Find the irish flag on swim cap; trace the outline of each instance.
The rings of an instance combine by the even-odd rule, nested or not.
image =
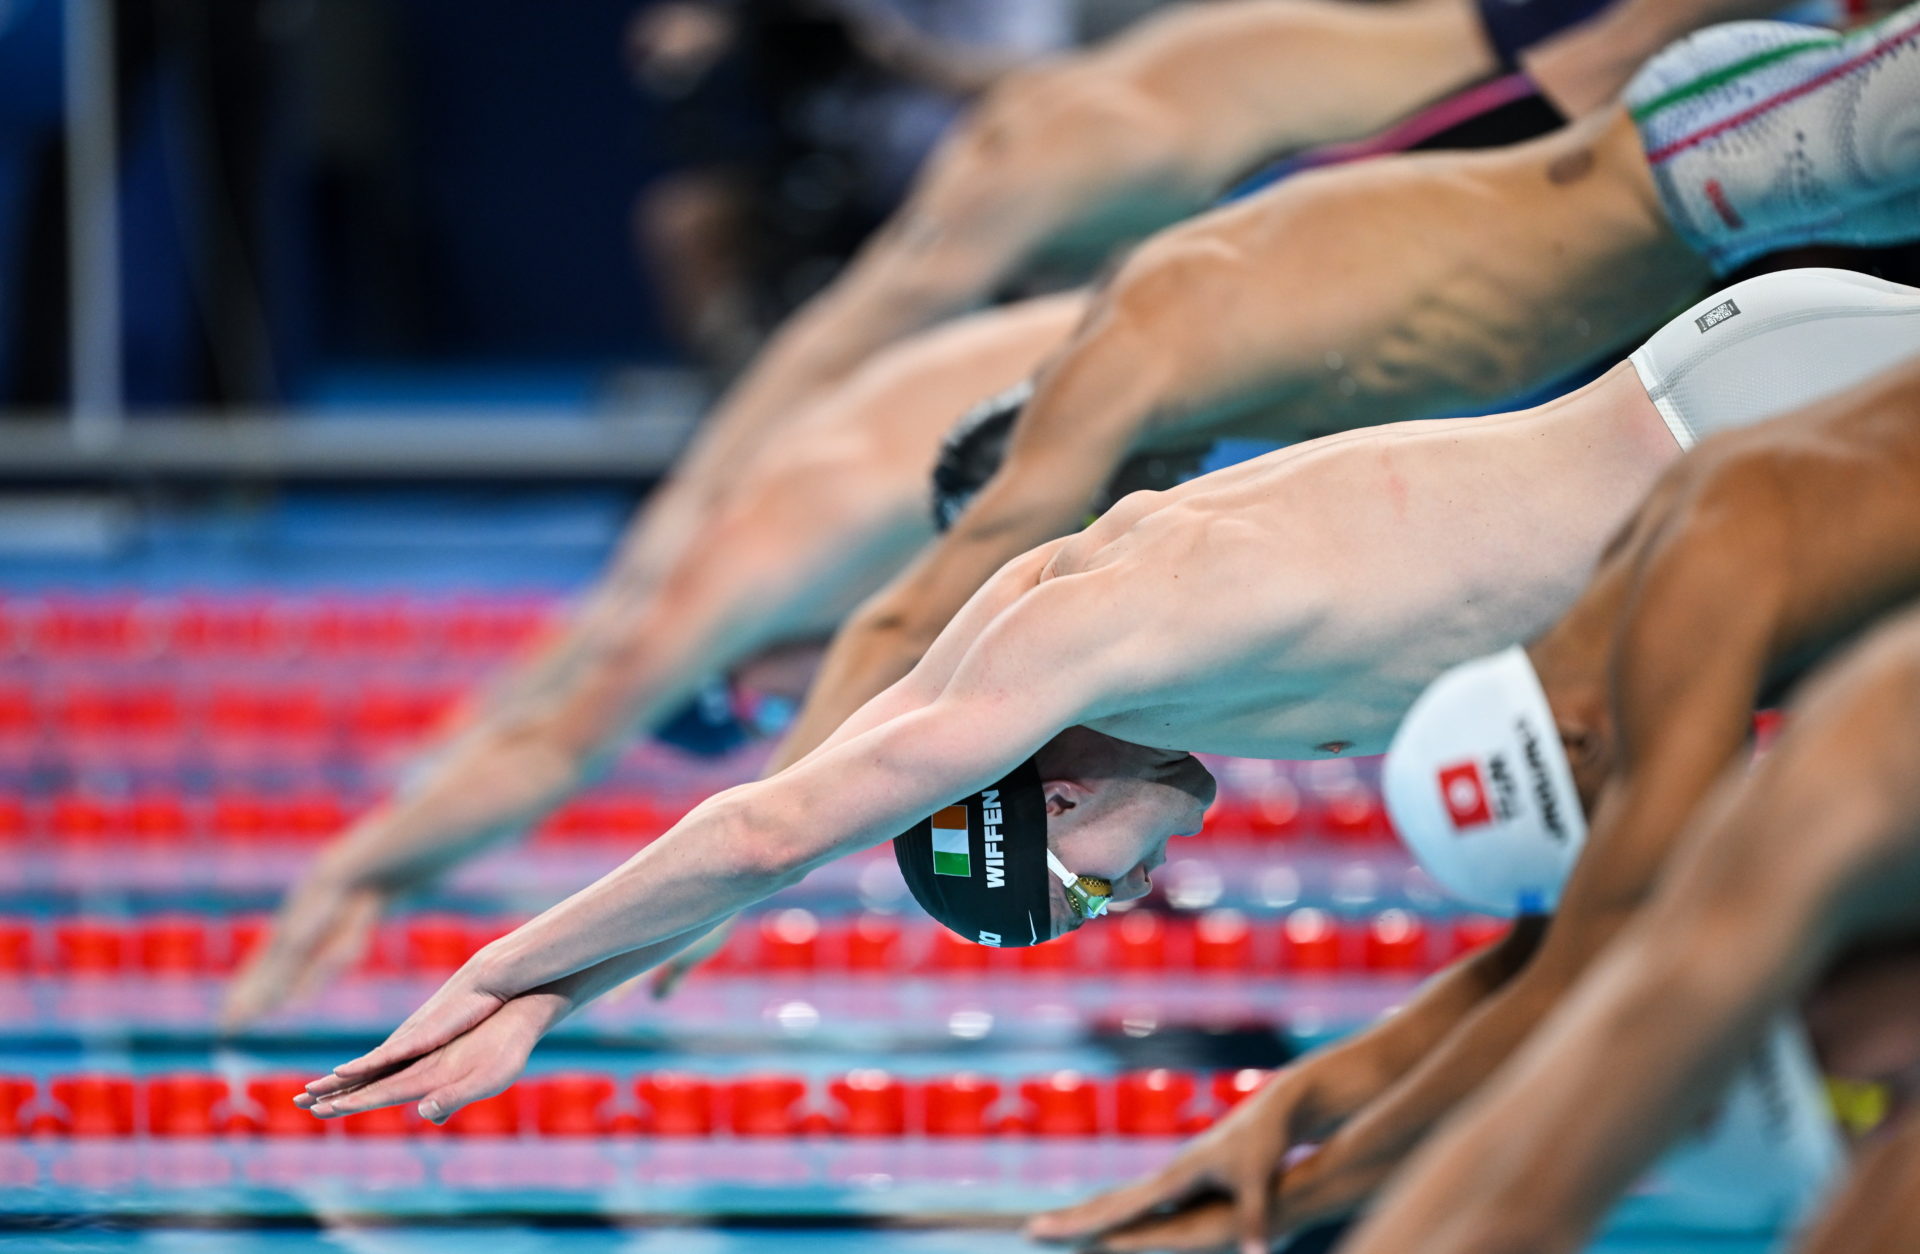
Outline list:
[[[1516,647],[1454,667],[1437,678],[1411,707],[1393,740],[1383,766],[1383,792],[1396,829],[1429,875],[1449,892],[1480,908],[1507,914],[1552,908],[1585,843],[1586,825],[1575,782],[1546,695],[1523,648]]]
[[[930,841],[933,872],[937,875],[968,877],[972,874],[968,835],[968,814],[965,805],[947,806],[934,814],[931,821]]]

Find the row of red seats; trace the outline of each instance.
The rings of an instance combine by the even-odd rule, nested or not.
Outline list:
[[[979,946],[927,922],[907,927],[891,916],[866,915],[823,923],[806,910],[790,909],[761,916],[751,930],[741,930],[711,963],[713,972],[752,975],[783,971],[1092,974],[1189,972],[1250,974],[1268,972],[1302,976],[1364,973],[1377,975],[1424,974],[1504,933],[1506,922],[1479,915],[1431,920],[1406,910],[1390,909],[1363,919],[1344,919],[1317,908],[1298,908],[1276,918],[1252,918],[1234,909],[1216,909],[1188,917],[1135,909],[1042,946],[1005,950]]]
[[[117,844],[172,846],[203,839],[240,844],[273,844],[322,841],[339,834],[353,816],[355,808],[330,791],[308,790],[271,795],[253,792],[227,792],[196,800],[174,792],[151,791],[121,798],[85,792],[67,792],[40,800],[0,796],[0,844],[37,843],[49,851]]]
[[[410,600],[390,597],[318,596],[153,597],[104,595],[0,600],[0,651],[56,657],[134,658],[207,655],[273,658],[310,654],[418,655],[444,650],[494,654],[524,645],[551,619],[557,602],[544,598]]]
[[[201,840],[235,844],[292,843],[323,840],[338,834],[367,802],[325,790],[307,789],[276,794],[228,790],[200,796],[178,791],[150,789],[124,797],[74,790],[44,798],[0,797],[0,845],[31,841],[51,850],[98,844],[174,845]],[[557,811],[536,834],[537,839],[565,842],[615,842],[632,846],[656,838],[683,814],[687,804],[637,793],[612,793],[580,798]]]
[[[678,1073],[652,1073],[627,1083],[606,1074],[578,1073],[526,1080],[497,1096],[468,1106],[449,1119],[443,1131],[460,1136],[589,1136],[636,1134],[663,1137],[840,1135],[845,1136],[1178,1136],[1201,1130],[1261,1085],[1268,1073],[1246,1070],[1204,1077],[1160,1068],[1106,1079],[1066,1070],[1010,1084],[974,1072],[910,1081],[879,1070],[855,1070],[816,1086],[800,1075],[762,1074],[726,1079]],[[69,1075],[40,1083],[29,1077],[0,1077],[0,1139],[28,1136],[97,1137],[324,1136],[406,1136],[438,1132],[407,1105],[322,1122],[291,1102],[307,1076],[261,1076],[233,1085],[219,1075],[194,1073],[135,1078],[111,1074]]]
[[[1264,972],[1297,975],[1420,975],[1504,932],[1503,921],[1477,916],[1433,920],[1402,910],[1388,910],[1364,919],[1345,920],[1319,909],[1301,908],[1274,919],[1251,918],[1228,908],[1182,918],[1137,909],[1042,946],[1009,951],[978,946],[928,922],[870,914],[823,922],[806,910],[790,909],[764,915],[740,930],[707,969],[715,973],[741,975],[796,973],[870,974]],[[141,973],[154,976],[218,975],[230,971],[259,942],[265,923],[258,917],[231,920],[172,915],[133,921],[68,918],[42,924],[23,919],[0,919],[0,975],[112,976]],[[508,930],[511,922],[429,914],[398,920],[381,928],[358,967],[366,975],[435,975],[454,970],[481,946]]]
[[[44,693],[25,686],[0,687],[0,740],[23,741],[37,737],[94,742],[161,740],[184,737],[263,738],[278,742],[310,742],[330,739],[379,740],[418,736],[432,729],[465,695],[459,687],[384,683],[376,679],[344,685],[338,679],[252,684],[221,683],[203,689],[166,683],[75,683]]]

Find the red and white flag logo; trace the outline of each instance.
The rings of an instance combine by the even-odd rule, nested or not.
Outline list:
[[[1490,824],[1493,819],[1486,786],[1477,763],[1470,761],[1440,770],[1438,777],[1440,791],[1450,819],[1456,830]]]

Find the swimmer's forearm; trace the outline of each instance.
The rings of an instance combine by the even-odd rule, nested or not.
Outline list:
[[[445,871],[495,843],[518,834],[584,781],[582,764],[536,735],[516,736],[482,728],[457,741],[406,789],[357,824],[352,833],[328,852],[329,860],[363,882],[411,883]]]
[[[1029,714],[1030,703],[995,696],[956,707],[917,709],[868,734],[769,779],[736,787],[704,801],[664,835],[621,866],[488,948],[486,964],[505,988],[532,989],[629,951],[713,925],[800,879],[817,866],[891,838],[938,805],[984,785],[1043,742],[1050,710]],[[1006,738],[988,737],[986,727]]]
[[[1771,914],[1757,909],[1731,927],[1669,927],[1650,919],[1630,932],[1459,1120],[1442,1128],[1416,1155],[1356,1239],[1353,1254],[1385,1254],[1440,1232],[1456,1235],[1434,1246],[1441,1254],[1489,1248],[1567,1251],[1578,1249],[1605,1211],[1667,1142],[1701,1113],[1699,1095],[1718,1092],[1780,997],[1766,958],[1779,946]]]
[[[709,799],[689,813],[674,829],[607,875],[554,906],[481,952],[489,977],[512,989],[533,989],[631,959],[634,971],[643,970],[644,956],[660,946],[663,957],[674,950],[664,948],[678,936],[701,933],[733,913],[799,879],[806,866],[770,837],[777,824],[755,822],[750,800],[737,788]]]
[[[560,993],[565,1003],[546,1026],[548,1030],[583,1010],[587,1005],[673,957],[705,937],[711,928],[697,928],[676,936],[620,954],[576,972],[548,987],[550,991]]]
[[[1344,1125],[1319,1150],[1288,1173],[1280,1184],[1280,1202],[1285,1213],[1325,1219],[1349,1213],[1373,1193],[1428,1132],[1505,1060],[1552,1005],[1549,993],[1528,987],[1524,974],[1488,997],[1377,1100]]]
[[[1526,919],[1507,937],[1460,960],[1432,977],[1398,1010],[1362,1031],[1318,1052],[1300,1066],[1310,1071],[1312,1130],[1315,1135],[1330,1131],[1382,1095],[1423,1058],[1433,1045],[1498,990],[1520,969],[1537,943],[1540,927],[1538,920]]]
[[[727,462],[748,453],[771,425],[798,411],[807,402],[846,379],[878,351],[976,303],[1011,265],[1013,258],[1001,254],[1010,247],[1013,229],[962,245],[942,237],[937,228],[908,221],[911,206],[863,247],[833,284],[807,302],[784,322],[717,408],[692,452],[686,472],[724,476]]]

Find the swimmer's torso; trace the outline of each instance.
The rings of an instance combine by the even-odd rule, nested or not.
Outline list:
[[[1595,386],[1607,403],[1571,411],[1563,402],[1514,416],[1418,423],[1336,437],[1246,463],[1145,502],[1124,502],[1112,527],[1097,526],[1064,550],[1052,573],[1106,570],[1137,615],[1125,615],[1143,684],[1088,722],[1103,732],[1141,743],[1259,757],[1290,758],[1380,751],[1412,698],[1445,666],[1542,629],[1572,601],[1607,537],[1677,449],[1630,372],[1615,371]]]
[[[1585,389],[1533,410],[1491,418],[1405,424],[1319,440],[1195,482],[1164,496],[1129,498],[1059,555],[1054,571],[1111,569],[1123,595],[1142,598],[1143,654],[1124,659],[1160,691],[1106,711],[1102,729],[1129,739],[1261,756],[1377,750],[1416,694],[1444,667],[1536,635],[1572,603],[1606,538],[1682,448],[1707,437],[1691,459],[1660,482],[1633,525],[1653,526],[1699,492],[1777,492],[1779,515],[1797,514],[1788,540],[1833,580],[1797,584],[1817,622],[1837,597],[1887,598],[1906,586],[1898,555],[1910,551],[1920,576],[1920,291],[1845,271],[1810,269],[1768,274],[1717,292],[1678,314],[1624,363]],[[1571,623],[1595,600],[1602,618],[1622,584],[1603,567]],[[1767,470],[1778,451],[1816,454],[1785,484]],[[1844,505],[1850,526],[1836,529],[1826,515]],[[1866,464],[1871,493],[1848,488]],[[1822,467],[1841,471],[1832,485],[1817,481]],[[1893,385],[1885,396],[1848,390]]]
[[[1621,114],[1610,113],[1532,143],[1490,153],[1426,154],[1298,178],[1250,201],[1207,216],[1167,238],[1166,244],[1217,255],[1220,270],[1243,276],[1209,293],[1209,314],[1157,349],[1175,363],[1177,380],[1141,438],[1147,444],[1189,441],[1196,435],[1284,436],[1353,427],[1498,402],[1630,344],[1654,321],[1697,295],[1708,271],[1667,228],[1632,127]],[[1276,326],[1288,328],[1285,344],[1272,343]]]

